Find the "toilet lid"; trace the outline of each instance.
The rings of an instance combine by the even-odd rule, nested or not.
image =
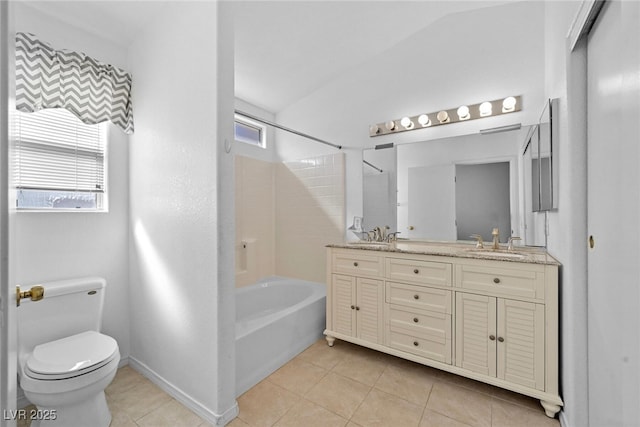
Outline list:
[[[81,333],[36,346],[27,361],[26,368],[37,377],[44,376],[68,377],[78,375],[109,362],[118,350],[117,342],[113,338],[94,331],[88,331]]]

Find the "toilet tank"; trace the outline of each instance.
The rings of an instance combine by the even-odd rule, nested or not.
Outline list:
[[[28,298],[21,300],[20,305],[17,309],[19,354],[23,355],[32,351],[36,345],[55,340],[89,330],[100,331],[101,327],[106,281],[99,277],[86,277],[81,278],[39,283],[44,289],[43,299],[39,301],[32,301]],[[32,285],[21,286],[22,291],[28,290]]]

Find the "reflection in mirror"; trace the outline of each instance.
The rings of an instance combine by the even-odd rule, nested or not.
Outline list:
[[[396,150],[393,144],[383,144],[374,149],[363,150],[363,229],[368,230],[378,227],[389,226],[391,232],[396,232]]]
[[[470,234],[480,234],[486,242],[492,239],[491,232],[493,228],[500,228],[500,242],[507,242],[510,236],[523,237],[524,227],[521,216],[521,182],[519,175],[522,142],[530,127],[525,127],[521,129],[489,134],[474,134],[401,145],[397,146],[398,172],[398,230],[405,233],[404,237],[422,240],[470,240]]]

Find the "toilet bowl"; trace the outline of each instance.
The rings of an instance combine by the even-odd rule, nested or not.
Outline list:
[[[35,427],[44,426],[85,427],[109,427],[111,416],[106,400],[104,390],[112,381],[116,373],[120,359],[119,347],[114,339],[99,332],[105,282],[99,278],[87,278],[45,283],[41,285],[45,288],[43,301],[25,301],[18,307],[19,341],[18,375],[20,385],[27,399],[37,407],[36,416],[31,425]]]

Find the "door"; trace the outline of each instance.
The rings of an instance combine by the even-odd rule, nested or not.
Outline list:
[[[456,366],[489,376],[496,377],[496,298],[486,296],[457,292],[456,297]]]
[[[332,327],[335,332],[349,336],[356,336],[356,331],[355,327],[356,323],[356,314],[355,310],[356,298],[355,291],[356,293],[355,278],[350,276],[336,275],[332,275]]]
[[[381,343],[383,334],[382,325],[383,282],[379,280],[362,278],[356,278],[357,285],[356,290],[356,319],[357,337],[363,340],[375,343]]]
[[[588,155],[588,235],[585,240],[589,239],[588,264],[588,353],[589,421],[592,426],[638,425],[640,421],[640,301],[640,167],[640,150],[640,3],[633,1],[610,1],[605,3],[589,35],[587,43]]]
[[[513,383],[540,390],[545,390],[545,366],[544,362],[545,354],[545,324],[544,305],[500,298],[497,301],[497,377]]]
[[[472,164],[456,164],[455,169],[455,214],[458,240],[469,240],[471,234],[480,234],[485,241],[491,241],[492,237],[491,232],[493,228],[500,228],[500,242],[506,242],[511,235],[510,173],[509,162],[500,162],[496,163]]]
[[[417,167],[408,169],[408,224],[409,228],[407,238],[425,238],[437,240],[456,240],[455,213],[455,197],[454,176],[455,170],[453,165],[436,165],[438,166]],[[406,230],[398,230],[404,233]]]

